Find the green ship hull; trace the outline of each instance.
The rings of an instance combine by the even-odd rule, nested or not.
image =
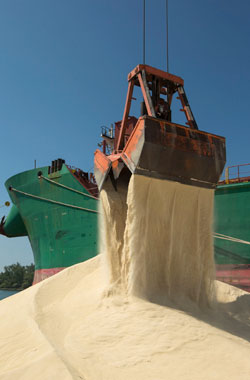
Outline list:
[[[12,208],[5,222],[1,226],[1,233],[9,237],[28,236],[34,255],[35,269],[34,284],[58,272],[67,267],[94,257],[97,253],[98,230],[97,226],[98,204],[98,191],[94,179],[78,169],[74,169],[56,160],[53,165],[27,171],[16,175],[8,179],[5,184],[13,204]]]
[[[227,184],[219,185],[216,190],[215,195],[214,227],[215,235],[214,245],[215,251],[215,259],[217,271],[216,275],[217,279],[241,288],[250,292],[250,182],[237,180]]]
[[[88,178],[87,174],[63,164],[59,171],[48,166],[23,172],[12,177],[6,181],[6,187],[13,203],[12,208],[5,222],[0,228],[0,232],[9,237],[28,236],[33,251],[35,264],[35,271],[34,284],[54,274],[67,267],[86,260],[96,255],[98,251],[98,193],[95,181]],[[215,234],[214,244],[217,279],[250,291],[250,181],[232,183],[219,185],[215,192],[214,228]]]

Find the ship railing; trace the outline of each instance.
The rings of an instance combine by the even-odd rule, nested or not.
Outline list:
[[[115,138],[114,137],[114,129],[112,123],[110,127],[105,126],[101,126],[101,137],[105,137],[111,139]]]
[[[237,183],[245,182],[249,182],[250,180],[250,163],[246,163],[248,164],[243,164],[230,166],[225,169],[225,180],[223,181],[222,182],[226,184]]]
[[[93,173],[91,172],[85,172],[80,169],[75,167],[71,165],[67,165],[68,168],[74,175],[92,195],[98,198],[99,192],[97,184]]]
[[[74,173],[79,176],[84,178],[88,181],[92,183],[92,184],[97,186],[94,175],[92,172],[85,172],[81,170],[81,169],[71,165],[67,165],[68,168]]]

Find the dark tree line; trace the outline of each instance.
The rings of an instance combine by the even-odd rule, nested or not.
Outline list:
[[[0,289],[8,289],[21,290],[27,288],[32,285],[35,267],[34,264],[23,266],[18,263],[7,266],[4,267],[4,271],[0,273]]]

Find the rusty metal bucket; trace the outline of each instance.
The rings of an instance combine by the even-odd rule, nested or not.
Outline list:
[[[95,177],[100,190],[109,174],[113,183],[117,184],[118,179],[122,172],[127,168],[131,174],[138,174],[151,177],[175,181],[196,186],[210,188],[215,188],[218,182],[226,161],[225,138],[210,134],[197,130],[191,130],[190,128],[145,116],[139,119],[126,145],[121,153],[108,156],[97,150],[95,154]]]
[[[162,179],[174,181],[194,186],[209,188],[215,188],[222,173],[226,160],[225,138],[199,130],[194,118],[183,87],[183,79],[147,66],[139,65],[129,75],[129,88],[123,118],[119,132],[119,138],[114,143],[113,154],[107,155],[99,150],[95,151],[95,176],[99,189],[101,189],[108,175],[116,189],[120,180],[127,180],[131,174],[137,174]],[[148,115],[141,116],[130,132],[129,137],[126,131],[131,100],[134,84],[141,87]],[[170,122],[171,114],[170,108],[172,96],[177,91],[187,118],[188,127]],[[164,101],[159,95],[166,94],[168,101]],[[160,114],[161,106],[163,110]]]

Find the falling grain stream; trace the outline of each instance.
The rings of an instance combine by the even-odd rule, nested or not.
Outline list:
[[[213,190],[181,184],[176,182],[161,180],[132,174],[127,190],[125,186],[118,186],[117,192],[109,182],[101,192],[102,212],[102,242],[107,264],[110,285],[120,286],[127,294],[134,295],[153,301],[165,302],[163,300],[187,297],[200,305],[207,305],[213,300],[214,266],[212,232],[213,200],[214,196]]]

